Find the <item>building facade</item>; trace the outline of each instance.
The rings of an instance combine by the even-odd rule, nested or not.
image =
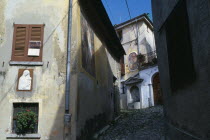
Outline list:
[[[153,83],[153,79],[155,75],[159,76],[158,73],[157,61],[155,41],[153,31],[153,25],[147,14],[143,14],[130,20],[115,26],[116,31],[118,35],[125,50],[126,54],[121,60],[122,77],[121,82],[122,83],[121,88],[121,108],[138,109],[150,107],[155,105],[159,99],[160,92],[159,85],[159,81]]]
[[[124,54],[124,51],[101,2],[94,0],[85,4],[83,0],[62,1],[52,0],[26,0],[2,0],[0,4],[0,64],[0,130],[0,140],[13,139],[30,139],[53,140],[69,139],[74,140],[90,139],[93,133],[113,119],[114,115],[119,110],[116,103],[114,84],[114,77],[118,78],[120,75],[120,66],[118,62],[120,57]],[[33,117],[33,123],[28,121],[28,124],[34,124],[23,127],[21,121],[26,121],[30,118],[24,118],[24,113]],[[70,62],[70,69],[67,69],[68,62]],[[102,25],[102,20],[108,24]],[[70,45],[71,51],[67,50]],[[101,14],[105,15],[102,17],[98,16]],[[96,26],[95,20],[98,22]],[[109,40],[113,40],[111,44]],[[66,82],[68,78],[70,82]]]
[[[210,139],[210,129],[209,116],[210,118],[209,101],[210,97],[209,90],[209,72],[210,68],[209,63],[209,53],[210,49],[208,45],[210,42],[209,26],[210,26],[210,0],[168,0],[168,3],[163,0],[152,0],[153,13],[153,17],[155,29],[155,35],[157,48],[159,71],[160,69],[160,77],[161,85],[164,97],[164,104],[167,128],[166,135],[166,140],[206,140]]]

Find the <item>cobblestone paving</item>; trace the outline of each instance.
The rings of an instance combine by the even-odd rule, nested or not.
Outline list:
[[[113,123],[110,129],[103,135],[98,139],[101,140],[164,140],[164,121],[163,110],[162,106],[157,106],[148,109],[140,110],[126,110],[122,111],[122,116],[117,122]]]

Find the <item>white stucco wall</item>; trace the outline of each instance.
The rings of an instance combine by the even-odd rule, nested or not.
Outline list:
[[[142,104],[142,108],[146,108],[152,106],[154,106],[153,88],[152,84],[154,83],[152,83],[153,77],[154,75],[159,72],[158,70],[158,66],[154,66],[156,67],[153,67],[143,70],[139,72],[140,78],[144,80],[143,81],[141,84],[141,90]]]
[[[143,81],[142,83],[136,84],[137,87],[139,87],[140,101],[139,105],[134,105],[135,107],[134,106],[135,109],[146,108],[154,105],[153,93],[152,80],[153,75],[157,73],[158,71],[158,67],[156,66],[140,71],[138,69],[133,71],[129,70],[129,54],[133,52],[135,52],[138,54],[143,54],[143,55],[156,51],[156,48],[154,34],[152,29],[150,28],[145,20],[140,20],[140,21],[132,23],[132,24],[120,27],[117,28],[117,31],[122,30],[122,40],[121,42],[125,50],[126,54],[124,57],[125,69],[125,75],[123,81],[125,81],[131,77],[139,73],[139,78],[144,80]],[[122,88],[121,89],[121,108],[125,109],[129,107],[128,106],[132,101],[131,93],[130,92],[130,88],[134,85],[124,85],[125,87],[124,94]],[[148,61],[146,57],[146,62]],[[123,86],[123,82],[121,86],[122,87]],[[137,35],[138,32],[138,37]]]
[[[126,94],[127,96],[127,106],[129,106],[129,104],[133,103],[133,100],[131,94],[131,88],[134,86],[138,87],[139,91],[140,102],[135,102],[133,106],[134,106],[134,109],[140,109],[141,107],[142,100],[141,102],[142,99],[141,94],[141,84],[139,83],[135,85],[131,85],[127,86]]]
[[[130,70],[129,67],[129,54],[133,52],[134,52],[138,54],[143,54],[143,55],[147,54],[156,50],[156,48],[154,34],[151,28],[146,24],[144,20],[142,21],[138,21],[137,23],[133,23],[129,25],[125,26],[117,30],[122,30],[122,38],[121,42],[126,53],[125,57],[124,55],[125,71],[126,75],[125,76],[126,79],[130,77],[132,74],[133,73],[138,73],[138,69],[134,70]],[[138,39],[137,38],[138,36]],[[137,42],[138,41],[138,44]]]
[[[139,78],[144,80],[142,81],[144,82],[130,85],[125,85],[125,93],[123,94],[121,94],[121,108],[126,109],[130,109],[129,104],[133,103],[133,101],[130,90],[133,86],[137,86],[139,88],[139,92],[140,102],[138,102],[134,103],[134,108],[132,109],[140,109],[147,108],[153,106],[154,106],[154,102],[153,83],[152,84],[154,75],[158,73],[158,66],[154,66],[147,69],[143,70],[139,72]]]

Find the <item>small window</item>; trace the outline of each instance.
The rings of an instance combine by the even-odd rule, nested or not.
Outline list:
[[[181,0],[174,9],[169,17],[166,22],[166,34],[167,46],[169,65],[170,80],[172,91],[182,88],[190,84],[194,81],[195,75],[194,67],[193,62],[192,48],[190,34],[188,18],[187,9],[185,0]]]
[[[18,134],[34,134],[38,133],[38,114],[39,110],[38,109],[38,103],[14,103],[13,106],[14,110],[13,111],[13,117],[12,132]],[[19,128],[23,125],[22,122],[23,120],[26,126],[22,128]],[[22,117],[24,116],[30,117],[28,118]],[[27,120],[31,119],[30,120],[30,121]]]
[[[13,43],[12,57],[11,60],[14,61],[34,61],[41,62],[42,60],[43,39],[44,29],[44,25],[21,25],[15,24],[14,28]]]
[[[122,56],[120,60],[121,70],[121,76],[125,75],[125,69],[124,56]]]

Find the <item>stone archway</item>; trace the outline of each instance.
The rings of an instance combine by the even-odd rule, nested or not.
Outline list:
[[[163,104],[163,99],[161,90],[160,85],[159,73],[156,73],[153,77],[152,83],[153,87],[154,100],[154,104],[156,105]]]

